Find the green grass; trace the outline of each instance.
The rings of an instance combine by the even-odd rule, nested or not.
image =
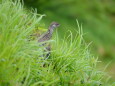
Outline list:
[[[78,22],[78,26],[79,30],[77,31],[76,32],[76,36],[72,36],[74,35],[69,31],[64,35],[64,39],[60,39],[58,33],[54,34],[53,39],[49,41],[52,45],[52,50],[49,59],[45,60],[41,59],[41,56],[46,53],[43,52],[44,47],[38,45],[41,45],[36,41],[38,40],[29,40],[28,38],[34,30],[40,26],[40,21],[44,15],[38,15],[35,11],[31,11],[24,8],[22,4],[18,1],[12,2],[12,0],[7,0],[5,1],[3,0],[0,5],[0,57],[0,86],[98,86],[101,84],[104,86],[111,86],[108,81],[106,81],[104,72],[96,70],[96,64],[98,63],[98,59],[95,59],[88,49],[89,45],[85,44],[84,40],[83,39],[83,34],[81,26],[80,26]],[[45,67],[43,67],[43,62],[45,65]]]
[[[115,29],[115,0],[49,0],[47,3],[47,0],[24,0],[25,4],[28,8],[32,7],[38,9],[38,13],[45,13],[47,16],[43,19],[43,23],[46,22],[46,23],[44,24],[49,25],[48,23],[54,21],[54,20],[60,23],[61,24],[60,28],[62,29],[58,30],[59,34],[59,37],[62,38],[63,34],[66,33],[67,30],[71,30],[74,35],[73,36],[76,34],[74,30],[75,28],[76,30],[76,23],[75,21],[76,17],[79,21],[79,22],[83,24],[83,29],[85,34],[84,38],[87,43],[93,41],[92,45],[90,46],[91,50],[91,54],[92,53],[99,57],[99,60],[102,60],[102,63],[105,65],[110,62],[111,62],[110,66],[108,66],[107,70],[109,74],[113,77],[113,81],[115,76],[114,72],[112,73],[110,72],[114,71],[115,53],[115,35],[114,37]],[[111,66],[112,65],[114,66]]]
[[[101,60],[108,61],[106,60],[110,61],[115,60],[114,56],[115,58],[114,47],[115,41],[114,34],[115,30],[114,26],[115,28],[114,22],[115,24],[115,6],[114,8],[115,1],[113,0],[102,0],[104,1],[98,0],[63,0],[64,1],[56,0],[49,0],[47,3],[47,0],[24,0],[25,4],[30,8],[31,7],[37,8],[38,9],[38,13],[44,13],[48,16],[44,19],[46,23],[47,22],[50,22],[55,20],[59,22],[64,25],[61,27],[67,27],[67,25],[73,27],[71,28],[64,28],[63,32],[59,32],[62,34],[68,29],[74,32],[73,29],[77,29],[75,28],[76,24],[75,21],[76,17],[82,24],[83,22],[83,28],[85,33],[89,33],[87,34],[86,34],[85,38],[87,42],[93,41],[93,45],[94,45],[92,49],[96,55],[98,54],[101,59]],[[102,48],[104,51],[105,52],[101,53],[98,51]]]
[[[28,14],[27,13],[19,1],[18,1],[14,3],[11,1],[6,0],[8,1],[3,1],[0,5],[0,40],[0,85],[4,86],[2,85],[5,83],[11,84],[11,86],[13,86],[17,83],[22,81],[25,76],[29,76],[29,69],[31,64],[32,66],[32,62],[35,58],[36,57],[40,55],[39,48],[37,43],[33,41],[29,42],[27,38],[27,37],[32,30],[34,29],[36,24],[38,24],[42,17],[42,14],[39,18],[38,14],[32,12]],[[30,24],[31,22],[31,26]],[[27,78],[28,80],[28,77]]]

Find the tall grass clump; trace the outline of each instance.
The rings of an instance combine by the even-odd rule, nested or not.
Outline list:
[[[100,71],[97,71],[96,67],[97,59],[94,58],[91,54],[88,49],[89,46],[84,43],[83,39],[83,35],[81,30],[76,31],[76,36],[73,36],[70,30],[70,33],[67,32],[67,34],[64,39],[59,39],[58,34],[54,35],[53,41],[50,40],[51,45],[52,49],[50,57],[47,59],[41,59],[41,57],[46,52],[43,52],[44,47],[39,45],[36,40],[29,40],[28,38],[29,36],[36,27],[39,27],[39,21],[42,19],[43,15],[39,15],[32,11],[27,11],[20,2],[19,0],[12,2],[12,0],[8,0],[4,1],[4,0],[0,3],[0,56],[0,86],[97,86],[101,85],[106,86],[104,85],[109,86],[109,85],[110,84],[103,80],[104,74],[104,73]],[[79,28],[80,29],[80,25]]]
[[[40,21],[43,15],[39,16],[35,13],[37,12],[30,11],[30,13],[27,13],[26,8],[25,10],[22,4],[21,4],[19,0],[17,0],[14,2],[11,1],[13,0],[3,0],[0,4],[0,86],[19,86],[16,84],[19,84],[25,80],[24,85],[27,86],[27,81],[30,75],[31,66],[34,59],[40,55],[38,44],[36,42],[32,41],[28,42],[30,41],[27,39],[29,35],[34,28],[39,25],[39,21]],[[28,83],[30,83],[29,81]]]

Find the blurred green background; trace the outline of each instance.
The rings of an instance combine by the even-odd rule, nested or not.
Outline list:
[[[79,23],[83,25],[84,38],[86,42],[87,43],[88,43],[92,42],[91,47],[91,52],[97,57],[98,55],[99,59],[103,62],[99,63],[98,67],[102,69],[109,63],[110,63],[106,70],[112,77],[114,80],[115,78],[115,73],[114,75],[115,69],[115,30],[115,0],[24,0],[24,2],[27,7],[27,8],[31,9],[31,7],[33,8],[37,8],[39,14],[46,14],[46,16],[43,20],[44,23],[45,21],[46,27],[51,23],[49,22],[55,21],[59,22],[61,24],[61,28],[59,31],[60,37],[68,30],[69,30],[73,31],[73,35],[75,31],[73,30],[77,29],[77,26],[76,19],[78,19]]]

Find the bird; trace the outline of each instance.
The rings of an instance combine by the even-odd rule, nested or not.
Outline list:
[[[39,40],[37,41],[40,42],[44,42],[50,40],[52,36],[54,29],[60,26],[60,24],[56,22],[52,22],[49,27],[47,32],[41,36]]]
[[[45,42],[48,41],[52,38],[52,33],[53,35],[54,29],[55,29],[60,26],[60,24],[56,22],[52,22],[49,27],[47,32],[41,36],[39,37],[38,42],[43,44],[41,45],[44,46],[48,43]],[[45,51],[48,52],[45,57],[48,58],[50,54],[51,46],[49,43],[45,48],[44,52]]]

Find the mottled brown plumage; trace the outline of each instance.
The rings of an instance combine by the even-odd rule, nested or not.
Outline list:
[[[55,28],[59,27],[59,25],[61,25],[56,22],[52,22],[49,27],[47,32],[46,33],[42,35],[38,41],[39,42],[44,42],[50,40],[52,36],[53,32]],[[49,43],[46,47],[45,51],[49,52],[48,53],[46,56],[47,59],[50,53],[50,49],[51,50],[50,44]],[[41,44],[44,46],[46,43]]]
[[[49,27],[47,32],[41,36],[39,40],[38,41],[38,42],[42,42],[50,40],[52,36],[52,34],[55,28],[56,28],[60,25],[56,22],[52,22]]]

